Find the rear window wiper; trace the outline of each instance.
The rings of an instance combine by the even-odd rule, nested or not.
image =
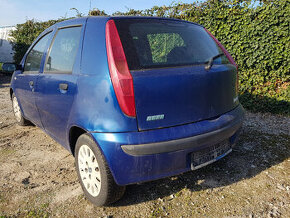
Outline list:
[[[213,64],[213,61],[218,58],[225,55],[224,53],[219,53],[219,54],[212,57],[206,62],[204,63],[206,64],[205,68],[206,70],[210,70]]]

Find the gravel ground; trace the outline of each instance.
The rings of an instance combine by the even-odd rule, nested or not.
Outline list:
[[[0,216],[39,217],[47,216],[84,217],[196,217],[204,216],[211,217],[237,216],[242,217],[290,217],[290,118],[268,114],[246,113],[246,118],[239,142],[230,155],[219,161],[204,168],[177,176],[137,185],[128,186],[124,197],[116,203],[108,207],[95,207],[85,199],[78,181],[74,166],[74,160],[70,153],[63,148],[41,130],[33,126],[22,127],[17,126],[13,118],[11,105],[8,93],[10,78],[6,76],[0,75]]]

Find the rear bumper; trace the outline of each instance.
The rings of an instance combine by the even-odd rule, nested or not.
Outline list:
[[[236,120],[217,130],[198,135],[193,136],[191,137],[173,140],[153,143],[144,144],[130,145],[121,145],[122,150],[126,153],[134,156],[147,155],[158,154],[162,153],[178,151],[178,150],[193,149],[203,145],[210,144],[214,144],[219,142],[221,138],[223,139],[230,138],[242,125],[241,120]]]
[[[231,111],[220,116],[213,120],[206,120],[185,125],[148,131],[138,132],[116,133],[91,133],[91,134],[101,149],[106,159],[117,184],[124,185],[152,180],[174,175],[191,170],[191,153],[205,148],[228,139],[232,146],[235,144],[241,127],[244,116],[244,110],[240,104],[238,107]]]

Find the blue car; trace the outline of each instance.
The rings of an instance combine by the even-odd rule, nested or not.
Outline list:
[[[238,83],[237,66],[232,57],[214,36],[202,26],[194,23],[173,19],[145,17],[85,17],[60,22],[46,29],[29,48],[12,76],[10,92],[15,117],[19,125],[25,125],[31,122],[39,127],[74,155],[78,177],[85,195],[91,202],[98,206],[107,205],[116,201],[122,197],[126,185],[159,179],[197,169],[213,162],[230,153],[237,140],[244,116],[244,110],[238,99]]]

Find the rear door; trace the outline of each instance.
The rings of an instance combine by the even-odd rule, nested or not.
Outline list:
[[[68,121],[75,93],[76,93],[76,84],[78,76],[80,63],[81,37],[83,30],[83,25],[72,26],[59,28],[56,32],[45,61],[43,73],[39,75],[37,83],[37,97],[36,102],[44,128],[47,132],[61,143],[65,143]]]
[[[44,55],[43,55],[47,48],[49,40],[50,40],[53,33],[49,32],[39,39],[33,47],[29,52],[26,57],[24,65],[24,70],[22,73],[18,74],[13,78],[14,82],[15,92],[22,109],[25,117],[38,126],[42,126],[41,123],[38,111],[37,110],[35,102],[35,92],[37,81],[38,76],[41,69],[41,65],[44,61]]]
[[[223,52],[220,48],[203,27],[190,23],[185,22],[154,19],[120,19],[115,21],[125,52],[129,68],[133,78],[135,100],[138,125],[139,130],[147,130],[185,124],[215,117],[231,110],[237,105],[235,85],[237,72],[235,66],[230,63],[226,56],[222,56],[214,60],[212,68],[208,70],[205,69],[205,63],[215,56]]]

